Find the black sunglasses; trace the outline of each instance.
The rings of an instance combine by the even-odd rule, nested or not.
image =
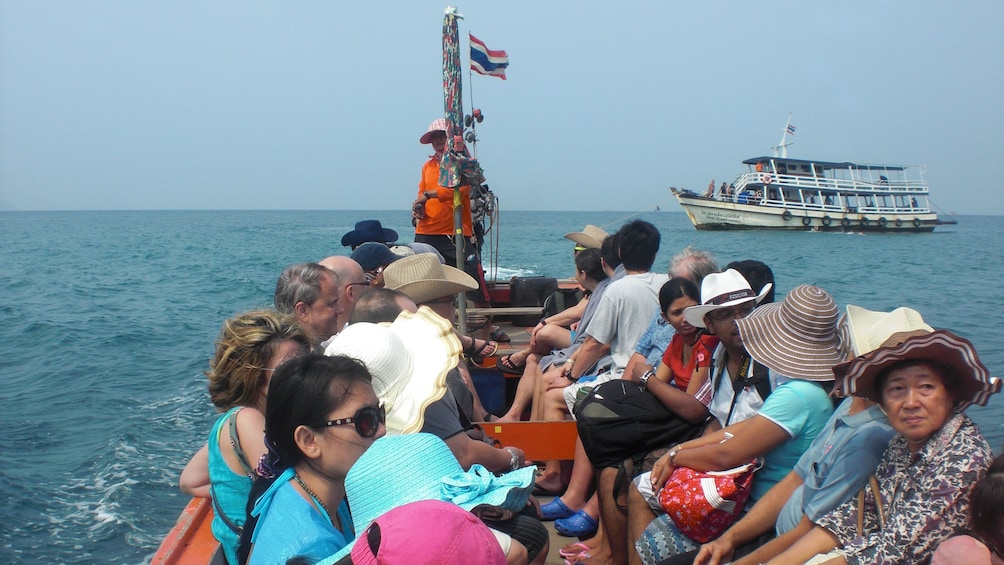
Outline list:
[[[363,438],[373,437],[378,432],[380,425],[385,423],[386,419],[385,407],[381,404],[379,407],[367,406],[361,408],[351,417],[332,420],[313,426],[317,428],[324,427],[330,427],[350,424],[354,424],[356,432]]]

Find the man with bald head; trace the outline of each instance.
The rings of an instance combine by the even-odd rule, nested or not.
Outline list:
[[[362,267],[355,261],[349,257],[343,256],[330,256],[318,263],[330,270],[335,274],[338,281],[338,296],[343,305],[344,311],[338,316],[336,333],[342,330],[349,320],[356,300],[369,285]]]

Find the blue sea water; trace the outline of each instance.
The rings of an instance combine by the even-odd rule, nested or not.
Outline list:
[[[375,217],[410,241],[411,230],[407,212],[311,211],[174,211],[166,212],[88,212],[0,213],[0,369],[3,373],[0,403],[0,492],[7,513],[0,522],[0,563],[140,563],[148,560],[187,502],[175,486],[182,466],[203,441],[214,417],[203,377],[221,321],[235,313],[270,304],[276,278],[285,264],[345,253],[338,240],[357,220]],[[919,310],[932,326],[949,328],[972,340],[991,371],[1000,376],[1004,367],[1004,298],[999,286],[1004,275],[1004,217],[959,217],[959,224],[917,235],[742,232],[696,232],[682,213],[648,212],[639,215],[660,228],[664,244],[655,268],[665,271],[670,256],[689,244],[715,252],[721,262],[751,258],[767,262],[775,271],[779,296],[799,283],[813,283],[831,291],[841,306],[848,303],[885,311],[906,304]],[[520,275],[571,276],[570,243],[561,236],[591,223],[615,229],[625,220],[624,212],[556,213],[502,211],[496,226],[499,279]],[[998,394],[987,407],[969,409],[996,452],[1004,442],[1004,402]]]

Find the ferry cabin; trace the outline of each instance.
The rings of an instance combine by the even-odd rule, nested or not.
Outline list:
[[[930,214],[927,185],[923,178],[923,167],[825,162],[773,157],[757,157],[743,161],[749,170],[738,176],[723,194],[714,194],[714,199],[746,204],[757,204],[788,209],[813,210],[837,214]]]

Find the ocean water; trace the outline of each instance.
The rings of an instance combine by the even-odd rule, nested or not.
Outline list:
[[[165,212],[88,212],[0,213],[0,370],[0,494],[7,515],[0,522],[0,563],[141,563],[148,560],[188,500],[176,488],[179,471],[204,440],[214,416],[203,377],[221,321],[235,313],[270,304],[276,278],[284,265],[346,252],[338,240],[359,219],[377,218],[410,241],[411,228],[406,212],[173,211]],[[941,226],[935,233],[911,235],[739,232],[696,232],[682,213],[648,212],[639,215],[659,227],[664,241],[655,269],[665,270],[670,256],[689,244],[713,251],[721,262],[751,258],[767,262],[775,272],[779,296],[797,284],[812,283],[831,291],[841,306],[848,303],[885,311],[906,304],[920,311],[931,325],[950,329],[972,340],[993,374],[1004,374],[1004,296],[999,287],[1004,274],[1004,217],[960,217],[958,226]],[[572,272],[570,243],[561,236],[591,223],[617,229],[627,214],[611,212],[577,213],[503,212],[495,228],[498,279],[519,275],[569,276]],[[969,410],[998,454],[1004,442],[1004,402],[998,394],[987,407]]]

